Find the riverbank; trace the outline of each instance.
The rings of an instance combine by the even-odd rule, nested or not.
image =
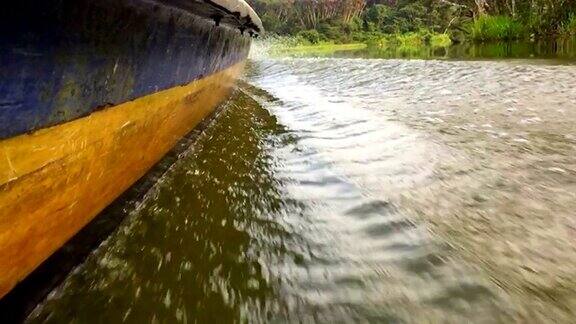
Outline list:
[[[273,36],[265,38],[261,43],[265,43],[269,54],[276,55],[287,55],[330,54],[338,52],[355,52],[360,51],[367,52],[369,56],[381,58],[468,58],[472,57],[485,58],[525,58],[536,57],[573,59],[576,47],[576,35],[567,35],[545,37],[534,39],[519,38],[513,37],[509,39],[503,40],[486,36],[485,41],[467,41],[463,42],[453,41],[450,35],[425,32],[417,32],[401,34],[370,34],[349,43],[336,43],[328,41],[311,42],[300,37],[287,37]]]
[[[403,58],[408,59],[510,59],[554,59],[563,62],[576,59],[576,36],[537,39],[531,40],[516,40],[454,43],[449,40],[444,43],[442,34],[432,37],[424,38],[417,35],[408,35],[390,35],[375,39],[369,39],[365,42],[358,42],[347,44],[336,44],[328,42],[313,44],[294,37],[269,37],[258,41],[256,46],[264,49],[265,55],[302,57],[307,56],[322,57],[336,55],[340,57],[355,57],[389,59]]]
[[[342,51],[359,50],[367,48],[369,44],[361,43],[340,44],[326,43],[319,43],[321,44],[298,45],[290,47],[278,47],[277,49],[285,53],[290,53],[325,52],[332,53],[330,52]]]
[[[336,43],[332,41],[319,40],[318,36],[313,34],[303,34],[293,37],[285,37],[276,35],[268,37],[265,41],[273,54],[284,54],[329,53],[344,51],[355,51],[368,49],[375,50],[390,50],[399,49],[406,52],[417,52],[424,48],[430,47],[435,48],[444,48],[453,44],[448,34],[441,34],[423,30],[424,31],[400,34],[365,33],[354,38],[350,43]]]
[[[312,6],[305,3],[288,3],[266,0],[249,0],[261,15],[265,27],[268,32],[280,35],[301,36],[314,42],[331,41],[335,43],[346,43],[355,42],[366,35],[375,34],[401,34],[418,32],[424,30],[447,34],[456,42],[473,41],[495,41],[522,40],[576,35],[576,5],[573,1],[557,0],[534,0],[530,2],[508,1],[491,1],[481,0],[472,2],[463,0],[443,1],[411,0],[381,3],[338,0],[334,1],[320,0]]]

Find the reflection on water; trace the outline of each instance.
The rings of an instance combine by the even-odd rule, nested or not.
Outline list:
[[[332,52],[324,50],[319,52],[311,51],[291,53],[290,55],[296,57],[331,57],[352,58],[423,59],[479,59],[483,60],[490,59],[554,59],[559,60],[566,64],[576,59],[576,38],[560,38],[562,39],[529,42],[525,41],[486,43],[468,43],[456,44],[448,47],[416,46],[410,45],[390,46],[381,48],[376,46],[372,46],[359,50],[349,50]],[[545,63],[549,64],[552,62],[548,61]]]
[[[283,258],[292,256],[285,246],[292,240],[291,230],[275,220],[282,213],[300,213],[298,205],[281,195],[281,180],[274,177],[273,168],[276,163],[268,151],[292,141],[269,113],[248,100],[245,96],[238,95],[227,111],[220,116],[217,124],[207,130],[187,157],[179,161],[123,226],[71,277],[35,320],[54,322],[66,322],[74,318],[83,323],[93,320],[116,322],[122,321],[139,322],[160,321],[177,322],[216,320],[227,322],[243,316],[260,305],[272,294],[270,281],[263,266],[273,261],[267,255]],[[265,316],[266,309],[250,314],[256,318]]]
[[[395,60],[282,58],[251,61],[247,78],[224,112],[180,161],[170,170],[131,216],[33,315],[30,322],[210,322],[330,322],[334,321],[387,322],[450,322],[571,321],[576,304],[576,256],[574,211],[576,207],[576,90],[576,68],[566,65],[534,65],[527,62],[420,61]]]

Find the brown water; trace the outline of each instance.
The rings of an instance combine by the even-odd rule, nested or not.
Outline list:
[[[29,322],[116,322],[191,323],[218,322],[456,322],[571,322],[576,302],[576,66],[540,60],[472,61],[443,61],[325,58],[262,58],[251,61],[246,78],[225,110],[155,187],[114,234],[35,311]]]

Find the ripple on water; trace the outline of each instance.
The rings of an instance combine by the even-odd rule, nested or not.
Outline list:
[[[574,208],[575,142],[569,135],[576,119],[576,94],[565,84],[575,84],[572,68],[484,62],[320,59],[263,59],[251,63],[250,80],[228,105],[227,109],[192,148],[163,178],[154,191],[107,242],[36,310],[31,322],[93,321],[97,318],[111,321],[204,322],[337,321],[384,322],[508,322],[512,319],[542,319],[549,305],[558,312],[557,319],[566,319],[566,308],[541,301],[548,285],[535,274],[528,286],[514,265],[523,265],[539,273],[571,274],[551,265],[560,252],[568,256],[561,261],[573,266],[568,242],[569,214]],[[546,246],[550,262],[529,258],[537,245]],[[537,292],[532,295],[510,294],[525,287]],[[554,231],[547,217],[552,210],[556,227],[567,231]]]

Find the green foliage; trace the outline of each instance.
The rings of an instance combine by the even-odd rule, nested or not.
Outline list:
[[[266,29],[271,31],[275,31],[277,33],[282,33],[282,31],[285,31],[285,22],[284,22],[277,17],[267,12],[265,12],[260,15],[260,17],[264,26],[266,26]]]
[[[369,36],[359,40],[369,45],[369,47],[385,48],[394,47],[401,47],[410,52],[416,50],[420,51],[420,48],[425,47],[433,47],[431,48],[446,47],[452,44],[449,34],[436,33],[427,29],[422,29],[415,32],[389,34],[381,33],[377,33],[363,34]]]
[[[314,45],[301,45],[289,47],[281,46],[275,46],[269,54],[283,56],[287,54],[292,56],[296,56],[310,54],[319,54],[323,53],[327,54],[332,53],[339,51],[360,50],[365,49],[368,45],[360,43],[344,44],[321,43]]]
[[[316,30],[307,30],[305,31],[300,31],[297,35],[297,37],[299,37],[305,40],[311,44],[317,44],[321,42],[322,41],[326,40],[325,37]]]
[[[423,33],[413,32],[408,32],[410,33],[398,34],[396,35],[396,39],[397,41],[400,45],[413,47],[414,46],[421,46],[425,44],[426,42],[425,36],[427,36]]]
[[[388,5],[378,4],[368,7],[363,16],[364,20],[364,30],[371,32],[380,32],[389,34],[396,33],[404,33],[417,31],[426,27],[426,16],[429,14],[427,8],[421,4],[417,3],[410,3],[406,5],[393,7]]]
[[[427,15],[427,11],[425,7],[420,3],[414,2],[400,8],[395,18],[396,30],[398,32],[404,33],[419,30],[426,27],[425,24],[425,18]]]
[[[469,0],[323,0],[247,0],[260,15],[267,31],[273,34],[295,36],[307,44],[315,44],[327,41],[337,43],[362,42],[368,44],[411,44],[419,42],[444,48],[453,41],[460,42],[471,40],[481,42],[543,37],[550,35],[576,35],[576,0],[485,0],[486,6],[481,5],[482,1]]]
[[[394,14],[392,9],[388,6],[380,4],[377,4],[367,9],[364,15],[365,29],[370,32],[379,32],[386,31],[387,27],[394,24]]]
[[[470,34],[473,40],[480,41],[510,40],[514,40],[528,37],[528,32],[521,22],[516,21],[510,17],[504,16],[492,16],[484,15],[477,18],[470,26]]]
[[[433,34],[430,40],[430,45],[435,48],[440,47],[447,47],[451,45],[452,41],[449,34]]]
[[[571,36],[576,35],[576,14],[572,13],[571,13],[567,20],[562,23],[559,28],[559,33],[564,36]]]
[[[334,40],[337,41],[344,37],[343,36],[344,33],[341,25],[336,22],[327,21],[319,24],[317,28],[318,32],[325,36],[326,39]]]

